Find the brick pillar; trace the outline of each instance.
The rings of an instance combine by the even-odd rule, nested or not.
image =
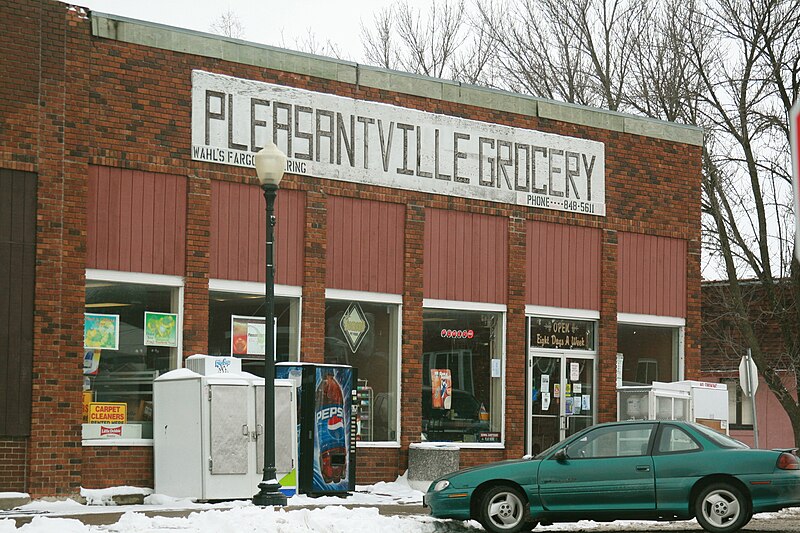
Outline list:
[[[85,271],[87,172],[86,111],[88,107],[87,71],[83,63],[89,56],[88,25],[79,13],[55,3],[43,3],[39,13],[41,53],[39,107],[37,120],[39,125],[37,150],[38,174],[35,283],[34,346],[32,381],[31,436],[28,443],[27,490],[32,497],[76,495],[81,487],[81,445],[83,362],[83,314],[85,302]],[[69,26],[82,25],[86,32],[70,31]]]
[[[324,362],[325,310],[325,300],[327,240],[327,199],[324,193],[309,189],[306,193],[306,217],[304,237],[304,272],[303,295],[301,361],[320,363]]]
[[[423,311],[423,296],[425,207],[419,205],[407,204],[405,216],[404,269],[403,293],[401,387],[402,393],[400,409],[401,413],[401,451],[398,463],[398,474],[402,474],[408,467],[408,444],[420,441],[422,422],[422,408],[421,399],[422,395]]]
[[[528,351],[525,344],[526,332],[525,300],[526,268],[526,220],[518,212],[509,218],[508,231],[508,282],[505,367],[506,406],[505,451],[505,458],[518,458],[525,453],[526,368]]]
[[[186,256],[184,291],[183,353],[184,358],[197,353],[207,353],[208,345],[209,284],[210,244],[210,218],[208,214],[211,212],[211,179],[190,174],[187,185]]]
[[[600,318],[598,336],[599,353],[598,370],[598,391],[597,398],[598,422],[606,422],[616,420],[616,368],[617,334],[618,259],[617,232],[613,230],[603,230],[601,248],[601,299]]]

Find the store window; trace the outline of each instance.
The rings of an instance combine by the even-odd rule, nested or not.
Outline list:
[[[679,337],[680,331],[679,327],[656,326],[619,323],[618,328],[618,353],[622,354],[623,361],[622,372],[623,386],[650,385],[653,381],[668,382],[676,381],[680,379]]]
[[[422,406],[422,434],[423,440],[472,443],[500,443],[502,412],[502,350],[503,313],[444,309],[424,309],[423,314]]]
[[[399,377],[398,373],[399,317],[400,305],[362,301],[328,299],[326,303],[325,322],[325,344],[324,363],[350,365],[357,371],[357,385],[361,402],[357,412],[358,428],[358,438],[360,442],[397,441]]]
[[[264,284],[260,284],[261,294],[257,294],[258,287],[253,287],[253,292],[221,290],[210,290],[209,313],[208,344],[209,355],[233,355],[242,359],[242,369],[259,376],[263,376],[264,365],[265,311],[265,297],[263,291]],[[300,297],[276,296],[274,302],[274,314],[276,322],[275,357],[277,362],[297,361],[299,350],[299,317]],[[219,284],[211,282],[212,287]]]
[[[159,375],[176,367],[181,344],[180,287],[151,284],[91,279],[87,273],[84,324],[84,412],[83,439],[121,438],[126,439],[152,439],[153,380]],[[172,276],[153,276],[161,281]],[[136,277],[147,279],[145,275]]]
[[[721,382],[727,385],[728,395],[729,428],[733,429],[753,429],[752,402],[752,398],[745,396],[738,379],[722,379]]]

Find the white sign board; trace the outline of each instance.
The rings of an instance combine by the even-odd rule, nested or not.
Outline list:
[[[605,216],[605,162],[604,143],[446,115],[199,71],[192,72],[192,159],[253,168],[254,155],[269,137],[288,157],[286,172],[414,191]]]
[[[800,98],[792,107],[790,111],[790,139],[792,158],[793,193],[794,201],[795,227],[795,255],[798,261],[800,261],[800,143]]]

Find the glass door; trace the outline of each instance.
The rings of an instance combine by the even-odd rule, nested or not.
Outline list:
[[[531,382],[529,386],[531,405],[531,421],[529,449],[529,453],[535,455],[561,440],[561,392],[562,380],[561,376],[562,356],[537,355],[532,357],[531,368]]]
[[[563,390],[565,395],[564,408],[565,431],[561,438],[567,437],[593,424],[595,396],[594,391],[594,359],[565,357],[564,362],[565,385]]]
[[[532,352],[530,357],[529,410],[531,414],[529,433],[528,452],[534,455],[569,436],[593,424],[596,399],[594,379],[594,356],[578,357],[562,353],[542,352]]]

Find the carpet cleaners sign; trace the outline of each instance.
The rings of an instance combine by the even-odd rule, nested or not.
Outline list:
[[[605,172],[603,143],[460,118],[198,71],[192,73],[192,159],[236,166],[253,167],[254,155],[270,137],[288,157],[286,172],[408,190],[605,216]]]

